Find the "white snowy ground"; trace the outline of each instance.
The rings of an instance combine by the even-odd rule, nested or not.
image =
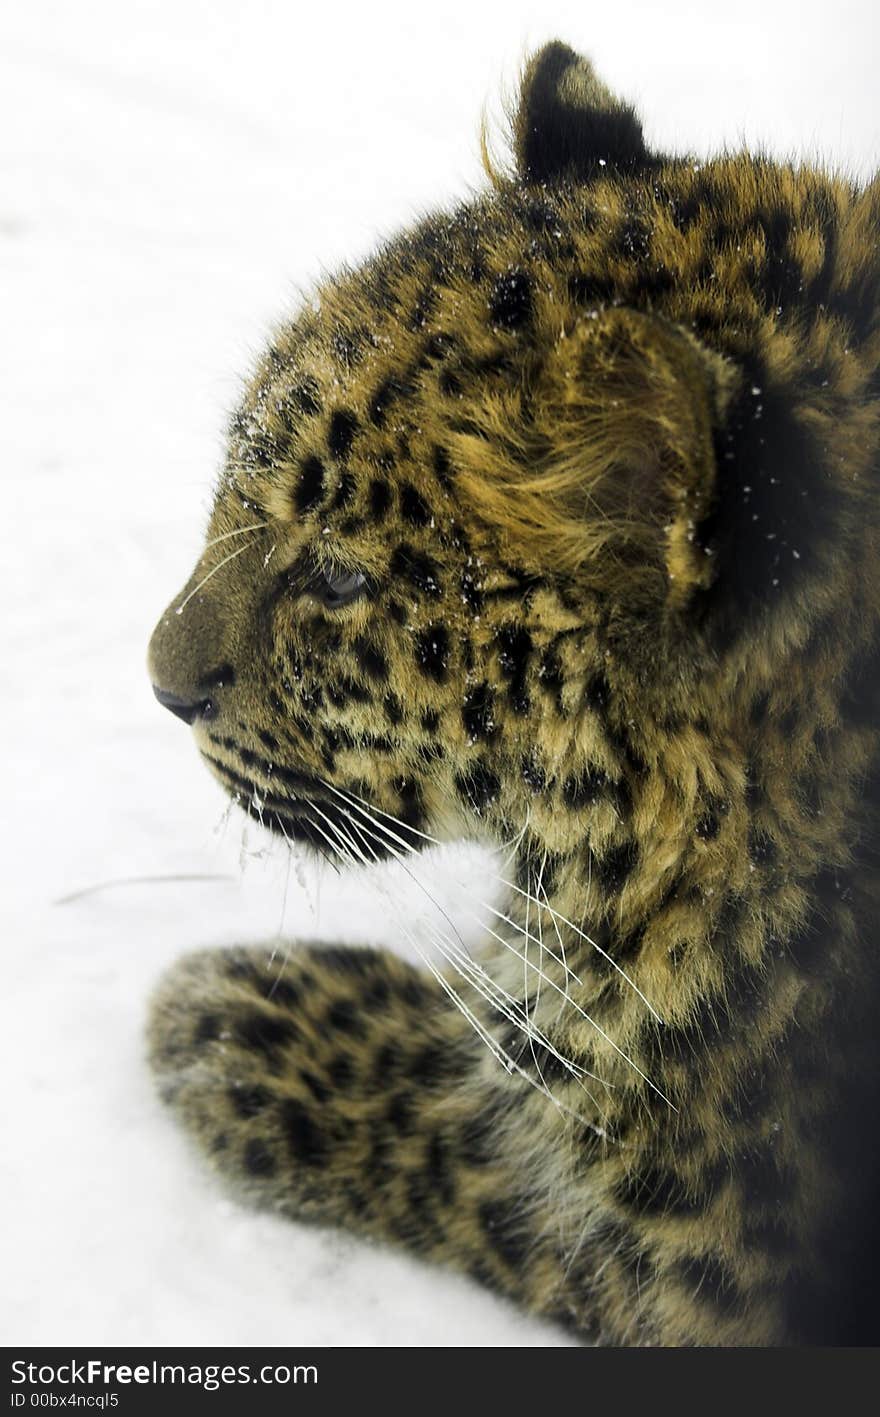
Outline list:
[[[365,254],[383,233],[478,184],[477,121],[482,103],[512,81],[526,49],[556,34],[592,53],[610,82],[640,104],[653,142],[705,154],[719,142],[762,141],[774,153],[825,153],[866,177],[876,159],[876,6],[742,1],[717,20],[703,0],[617,5],[502,3],[308,5],[289,0],[6,1],[0,19],[0,259],[4,353],[0,390],[3,610],[3,1017],[5,1118],[0,1211],[7,1222],[0,1340],[10,1344],[152,1344],[558,1345],[567,1340],[464,1281],[333,1234],[308,1230],[235,1207],[209,1178],[154,1099],[141,1051],[145,1003],[159,971],[180,952],[208,944],[307,934],[389,941],[391,913],[371,886],[304,879],[233,816],[198,761],[184,728],[155,705],[143,669],[148,631],[195,558],[226,414],[265,330],[323,270]],[[488,890],[485,858],[449,853],[434,890],[460,905]],[[410,883],[388,872],[385,885],[403,901]],[[60,904],[61,897],[104,882],[106,889]],[[145,880],[190,874],[215,876],[203,882]]]

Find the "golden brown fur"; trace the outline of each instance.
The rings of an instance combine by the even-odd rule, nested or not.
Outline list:
[[[384,953],[297,946],[281,977],[260,948],[185,959],[157,994],[150,1043],[164,1093],[227,1176],[269,1205],[401,1244],[469,1272],[597,1342],[681,1345],[861,1341],[873,1333],[868,1309],[875,1181],[876,847],[878,551],[878,189],[745,155],[699,164],[648,153],[633,111],[609,95],[587,64],[557,43],[530,61],[514,125],[517,171],[460,211],[436,217],[321,289],[316,305],[279,330],[235,417],[204,556],[152,639],[151,674],[166,703],[193,724],[199,748],[226,787],[265,824],[349,860],[416,850],[427,834],[516,842],[510,897],[479,958],[433,978]]]

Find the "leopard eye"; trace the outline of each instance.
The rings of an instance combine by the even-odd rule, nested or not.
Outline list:
[[[351,571],[340,568],[324,567],[317,572],[310,588],[312,595],[328,608],[338,608],[351,603],[365,594],[367,587],[367,578],[361,571]]]

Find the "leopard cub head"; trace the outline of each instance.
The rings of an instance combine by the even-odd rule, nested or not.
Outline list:
[[[823,559],[858,519],[810,421],[790,411],[794,342],[731,276],[728,302],[707,280],[693,167],[648,153],[635,115],[599,82],[588,63],[556,43],[528,65],[513,130],[517,168],[486,196],[424,222],[361,266],[325,283],[297,317],[277,330],[230,425],[228,452],[199,564],[154,631],[149,668],[158,699],[191,727],[207,765],[247,810],[276,832],[364,862],[439,834],[506,836],[528,826],[529,841],[557,853],[575,852],[586,835],[612,852],[637,785],[658,764],[657,739],[672,723],[698,719],[708,735],[728,733],[723,675],[734,684],[744,662],[772,674],[772,651],[803,637],[812,588],[825,580]]]

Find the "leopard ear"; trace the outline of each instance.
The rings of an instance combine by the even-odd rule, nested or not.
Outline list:
[[[682,328],[656,316],[616,306],[580,322],[558,346],[541,373],[536,404],[545,423],[550,477],[580,500],[579,526],[568,520],[566,536],[578,539],[583,571],[591,561],[606,584],[613,584],[617,565],[628,596],[639,585],[642,602],[682,611],[714,583],[717,566],[701,531],[716,502],[718,487],[716,448],[739,379],[732,367]]]
[[[715,507],[718,488],[717,446],[740,377],[725,360],[706,349],[681,326],[623,306],[597,311],[561,332],[534,368],[524,393],[525,405],[519,428],[508,414],[497,414],[498,427],[459,440],[462,484],[483,520],[503,536],[516,559],[575,585],[598,590],[629,613],[656,614],[687,612],[714,583],[718,559],[700,533]],[[498,458],[495,447],[511,450],[515,444],[516,466]]]
[[[650,165],[653,160],[645,148],[641,125],[632,107],[616,98],[598,78],[590,62],[559,41],[551,42],[531,57],[525,69],[514,124],[514,142],[519,177],[532,184],[563,178],[586,180],[599,168],[631,169]]]

